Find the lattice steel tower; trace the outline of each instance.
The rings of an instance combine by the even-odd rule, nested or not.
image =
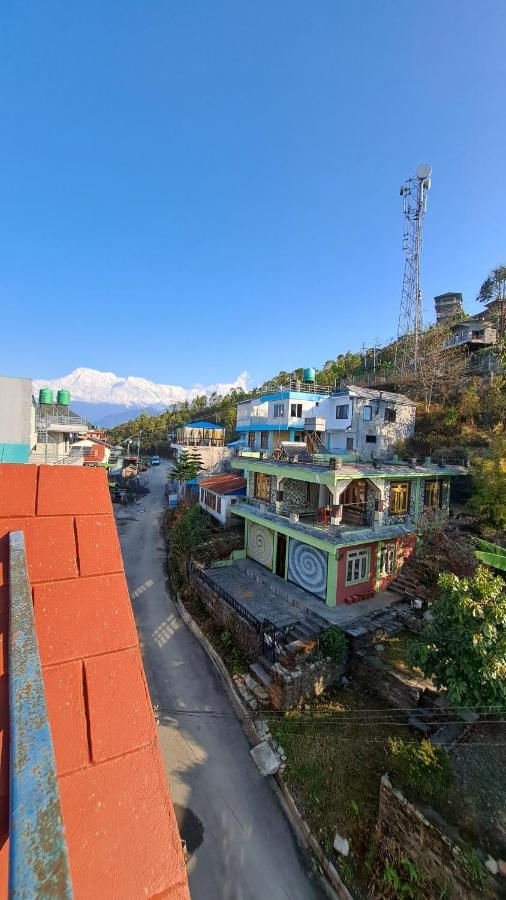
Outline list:
[[[417,371],[419,336],[422,326],[422,312],[420,282],[420,260],[422,244],[422,227],[427,201],[427,193],[430,187],[432,169],[430,165],[421,164],[416,171],[416,176],[410,178],[401,186],[400,193],[403,198],[404,230],[403,248],[405,255],[405,264],[399,316],[395,360],[395,368],[396,372]]]

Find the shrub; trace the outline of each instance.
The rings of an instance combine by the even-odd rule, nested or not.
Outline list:
[[[334,627],[323,632],[319,638],[318,651],[320,656],[325,657],[330,657],[333,663],[337,666],[341,664],[345,656],[347,647],[347,643],[345,633],[338,628]]]
[[[390,765],[394,773],[413,798],[428,802],[444,799],[449,795],[453,781],[453,774],[448,754],[443,749],[435,747],[429,740],[423,740],[419,743],[405,741],[400,738],[389,737],[388,742],[390,753]]]

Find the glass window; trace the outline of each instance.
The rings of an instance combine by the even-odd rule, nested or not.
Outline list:
[[[374,445],[377,441],[377,437],[374,435],[366,435],[365,441],[367,442],[365,443],[374,443]]]
[[[290,413],[291,417],[295,417],[300,418],[302,417],[302,403],[292,403],[290,407]]]
[[[264,449],[268,449],[269,443],[269,436],[268,432],[261,432],[260,439],[261,437],[260,444],[261,448]]]
[[[396,419],[396,409],[390,408],[386,408],[384,414],[384,421],[390,423],[395,423]]]
[[[409,503],[409,485],[406,481],[401,483],[392,483],[390,490],[390,513],[398,515],[408,513]]]
[[[340,405],[336,406],[336,419],[344,420],[349,418],[349,404]]]
[[[363,420],[366,421],[371,421],[372,419],[372,407],[370,406],[364,406],[363,411]]]
[[[347,556],[346,585],[367,580],[369,576],[370,566],[370,548],[348,552]]]
[[[436,509],[441,508],[442,490],[442,485],[440,481],[437,480],[425,481],[424,502],[424,506]]]
[[[270,477],[266,474],[257,472],[255,475],[255,498],[262,500],[266,500],[266,501],[270,499]]]
[[[349,450],[353,450],[354,445],[354,441],[353,437],[347,437],[346,440],[346,449]]]
[[[218,497],[217,500],[217,512],[220,513],[221,513],[221,497]]]
[[[280,403],[282,404],[274,404],[273,415],[275,418],[279,418],[284,416],[284,404]]]
[[[396,563],[396,547],[395,543],[382,545],[380,552],[380,571],[381,575],[391,575],[395,573]]]
[[[253,448],[255,447],[255,443],[256,433],[251,431],[249,432],[248,433],[248,444],[249,448]]]

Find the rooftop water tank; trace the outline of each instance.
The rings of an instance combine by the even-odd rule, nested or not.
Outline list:
[[[316,380],[316,371],[314,367],[310,367],[303,370],[303,376],[304,382],[314,383]]]
[[[39,390],[39,404],[42,405],[42,404],[47,405],[53,404],[53,391],[47,388],[43,388]]]
[[[57,404],[64,406],[70,406],[70,392],[65,389],[60,389],[57,394]]]

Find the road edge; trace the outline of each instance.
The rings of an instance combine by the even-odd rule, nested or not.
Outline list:
[[[270,778],[275,793],[294,833],[316,858],[327,881],[326,886],[338,900],[355,900],[340,877],[335,867],[325,855],[311,829],[299,810],[293,797],[282,775],[278,772]],[[253,745],[260,743],[261,739],[249,714],[236,691],[232,680],[221,658],[184,606],[177,591],[174,591],[172,598],[184,623],[198,640],[222,678],[227,694],[248,738]]]

